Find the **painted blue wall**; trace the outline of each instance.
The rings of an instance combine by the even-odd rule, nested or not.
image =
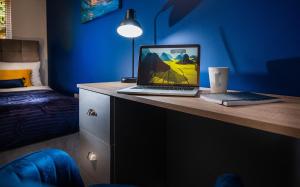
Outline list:
[[[300,96],[300,0],[294,0],[187,0],[173,0],[172,6],[159,16],[158,40],[159,44],[173,44],[196,43],[202,45],[201,64],[201,86],[209,86],[207,70],[208,66],[227,66],[231,68],[229,87],[233,89],[244,90]],[[153,18],[166,2],[166,0],[123,0],[123,8],[120,10],[85,24],[80,24],[80,0],[47,0],[48,25],[49,77],[50,86],[61,91],[72,93],[77,92],[76,83],[118,81],[120,77],[130,75],[131,51],[131,43],[128,39],[120,37],[116,32],[116,28],[125,15],[126,9],[132,8],[136,9],[137,17],[144,30],[144,35],[137,39],[136,55],[140,44],[153,44]],[[137,54],[135,60],[139,60]]]

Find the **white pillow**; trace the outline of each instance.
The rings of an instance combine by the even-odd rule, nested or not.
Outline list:
[[[40,62],[23,62],[25,63],[16,62],[10,63],[12,62],[0,62],[0,70],[14,70],[27,69],[31,69],[32,71],[31,81],[33,86],[42,86],[40,75]]]

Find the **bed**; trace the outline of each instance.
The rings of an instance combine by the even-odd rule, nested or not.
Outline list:
[[[4,151],[22,146],[27,145],[54,138],[75,133],[79,131],[79,123],[78,114],[79,112],[78,99],[60,94],[46,86],[39,85],[35,86],[15,88],[0,89],[0,151]],[[22,63],[35,62],[40,60],[39,55],[39,46],[37,41],[11,40],[0,40],[0,62],[11,63]]]

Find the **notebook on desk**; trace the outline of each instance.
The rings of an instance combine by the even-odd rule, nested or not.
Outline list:
[[[201,98],[207,101],[215,103],[226,106],[233,106],[248,105],[263,104],[277,102],[281,101],[281,99],[274,97],[248,92],[235,92],[231,93],[218,93],[201,94],[200,97]]]
[[[199,89],[200,45],[155,45],[153,46],[142,46],[140,49],[139,64],[137,85],[135,86],[123,89],[116,91],[119,93],[131,94],[154,95],[162,95],[185,96],[193,96],[197,95]]]

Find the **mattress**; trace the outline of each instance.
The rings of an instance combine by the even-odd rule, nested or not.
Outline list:
[[[39,88],[32,88],[12,90],[10,89],[0,91],[0,151],[2,151],[30,144],[49,139],[77,132],[79,131],[79,108],[78,99],[72,98],[74,97],[65,96],[46,87],[41,87]]]

